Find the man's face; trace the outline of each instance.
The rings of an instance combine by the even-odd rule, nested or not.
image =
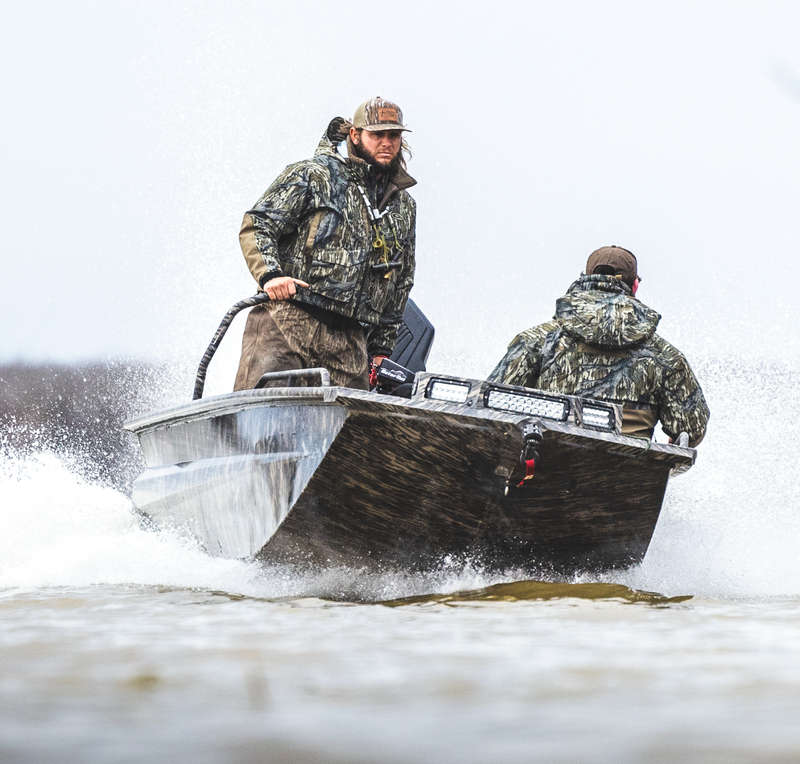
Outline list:
[[[374,166],[379,173],[394,170],[399,163],[399,157],[402,140],[402,131],[398,130],[373,131],[363,130],[359,131],[351,127],[351,139],[360,157]]]

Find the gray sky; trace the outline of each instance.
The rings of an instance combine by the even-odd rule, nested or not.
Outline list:
[[[311,155],[330,118],[350,115],[360,102],[377,94],[400,103],[410,126],[418,215],[416,300],[438,328],[430,367],[485,375],[516,332],[552,317],[555,300],[579,273],[593,248],[616,242],[639,256],[642,300],[663,314],[660,333],[693,358],[768,355],[797,359],[800,316],[793,270],[800,240],[800,2],[406,2],[399,4],[304,2],[85,2],[21,4],[5,0],[0,11],[1,93],[0,254],[2,262],[0,361],[167,355],[196,362],[227,307],[256,290],[237,245],[241,217],[285,165]],[[219,362],[222,388],[230,386],[239,342],[234,331]]]

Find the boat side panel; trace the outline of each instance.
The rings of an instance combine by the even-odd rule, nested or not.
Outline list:
[[[629,566],[642,560],[655,529],[669,477],[670,467],[662,462],[637,458],[584,447],[573,439],[560,440],[555,433],[546,433],[533,478],[511,488],[484,527],[480,544],[488,558],[502,558],[512,565],[524,565],[532,560],[548,561],[556,568],[581,569],[603,569]]]
[[[493,420],[449,416],[439,412],[383,409],[379,416],[357,406],[287,519],[258,556],[267,561],[376,567],[427,568],[439,566],[448,556],[467,557],[496,570],[517,567],[534,570],[546,567],[600,569],[629,565],[642,559],[655,527],[670,471],[669,462],[610,453],[606,441],[545,431],[535,477],[522,488],[504,491],[511,472],[518,469],[523,436],[516,425]]]
[[[336,405],[312,405],[266,405],[203,419],[194,419],[143,432],[140,437],[149,469],[134,483],[133,500],[138,509],[161,525],[180,530],[197,539],[210,555],[231,558],[249,558],[264,546],[283,520],[310,479],[347,417],[347,409]]]
[[[521,438],[514,424],[444,415],[436,412],[398,409],[393,413],[385,408],[378,416],[362,410],[353,410],[322,463],[289,515],[259,557],[266,561],[354,566],[418,568],[432,567],[449,553],[461,553],[473,543],[482,522],[503,495],[505,483],[520,455]]]

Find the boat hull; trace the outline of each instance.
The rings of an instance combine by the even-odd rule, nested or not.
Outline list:
[[[671,471],[689,467],[694,459],[694,451],[577,427],[574,423],[541,419],[464,404],[430,401],[419,396],[408,400],[340,388],[287,388],[240,392],[201,401],[125,425],[139,436],[148,469],[134,485],[133,503],[158,524],[180,529],[197,539],[210,555],[232,558],[256,558],[266,563],[387,569],[424,570],[468,562],[493,570],[602,569],[630,566],[642,559],[655,527]],[[518,487],[525,426],[534,423],[541,436],[534,476]]]

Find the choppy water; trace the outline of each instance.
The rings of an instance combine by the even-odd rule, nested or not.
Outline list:
[[[125,494],[90,481],[65,452],[12,454],[0,469],[0,761],[171,762],[778,762],[800,761],[800,546],[799,448],[789,423],[797,421],[797,381],[781,370],[708,363],[699,370],[715,416],[696,468],[673,482],[651,547],[642,565],[621,575],[563,580],[513,582],[472,569],[443,570],[435,576],[365,575],[344,569],[309,575],[208,558],[182,538],[140,528]]]

